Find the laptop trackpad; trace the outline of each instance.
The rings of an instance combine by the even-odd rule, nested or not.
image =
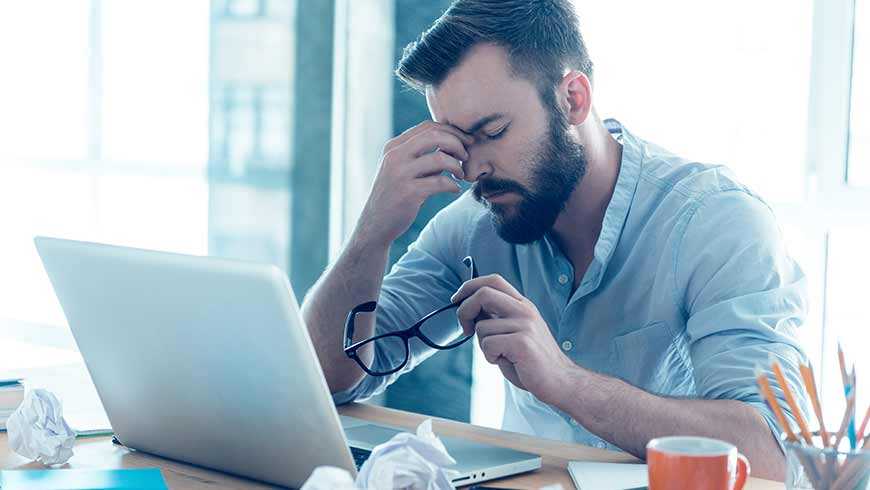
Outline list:
[[[356,426],[345,428],[345,434],[351,446],[367,449],[371,449],[377,445],[387,441],[402,431],[372,424],[365,424]]]

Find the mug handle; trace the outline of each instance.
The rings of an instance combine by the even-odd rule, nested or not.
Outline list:
[[[734,486],[734,490],[742,490],[747,480],[751,470],[749,462],[747,458],[742,454],[738,452],[737,459],[737,475]]]

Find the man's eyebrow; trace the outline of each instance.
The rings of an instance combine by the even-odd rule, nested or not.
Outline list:
[[[454,125],[458,129],[464,133],[469,135],[473,135],[479,131],[485,126],[491,122],[501,118],[505,117],[505,115],[501,113],[495,113],[480,119],[475,123],[467,130]]]

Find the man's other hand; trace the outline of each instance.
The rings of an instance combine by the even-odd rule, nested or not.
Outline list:
[[[498,365],[505,377],[516,386],[530,392],[545,403],[553,403],[564,395],[564,385],[561,380],[578,366],[561,351],[543,318],[533,303],[522,295],[500,275],[494,274],[466,281],[450,300],[456,302],[464,300],[457,313],[464,332],[468,334],[476,331],[482,352],[489,363]]]

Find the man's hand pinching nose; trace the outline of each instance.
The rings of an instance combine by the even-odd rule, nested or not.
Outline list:
[[[468,160],[469,156],[465,144],[469,137],[457,129],[447,125],[426,121],[392,139],[385,145],[378,172],[370,194],[357,226],[361,239],[386,244],[391,243],[408,228],[416,217],[422,203],[430,196],[440,193],[462,191],[457,181],[466,177],[461,162]]]

